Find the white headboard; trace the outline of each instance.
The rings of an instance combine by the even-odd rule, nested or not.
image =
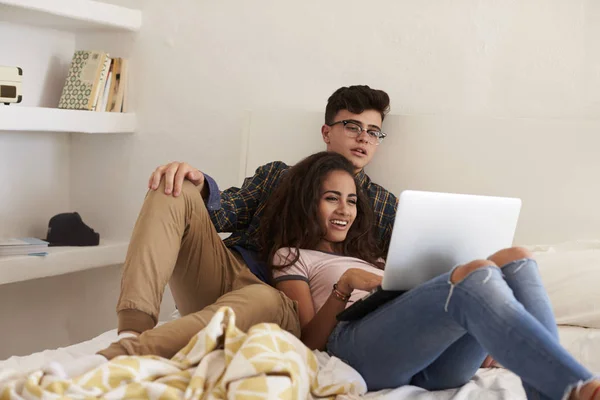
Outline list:
[[[257,167],[272,161],[283,161],[290,165],[294,164],[309,155],[327,149],[321,137],[320,130],[324,120],[324,114],[320,112],[275,112],[271,111],[257,112],[245,112],[242,140],[240,174],[240,182],[247,176],[253,175]]]
[[[367,171],[373,180],[396,194],[405,189],[409,189],[520,197],[524,202],[515,240],[516,244],[552,244],[570,240],[600,239],[600,121],[580,120],[547,120],[468,117],[402,116],[389,114],[384,123],[384,130],[389,134]],[[242,143],[242,162],[240,168],[240,180],[254,173],[256,167],[271,161],[280,160],[292,164],[312,153],[326,149],[319,132],[323,121],[323,112],[269,110],[247,112]]]

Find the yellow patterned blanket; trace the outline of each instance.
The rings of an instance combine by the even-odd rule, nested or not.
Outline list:
[[[273,324],[258,324],[244,334],[235,325],[235,316],[232,309],[223,307],[213,318],[208,326],[198,334],[170,360],[154,356],[120,356],[72,379],[62,379],[39,370],[20,378],[2,383],[0,389],[0,400],[69,398],[74,399],[102,398],[111,399],[233,399],[240,400],[337,398],[355,398],[361,390],[359,382],[341,381],[337,382],[330,376],[319,376],[317,357],[295,337]]]

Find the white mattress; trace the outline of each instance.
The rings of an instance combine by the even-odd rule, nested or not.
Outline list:
[[[470,399],[487,400],[526,400],[518,377],[504,369],[481,369],[477,374],[468,384],[458,389],[434,392],[428,392],[412,386],[406,386],[398,389],[366,394],[363,398],[370,399],[396,400],[409,399],[426,400],[430,399],[443,400],[466,400]],[[83,355],[91,354],[106,347],[112,342],[116,340],[116,330],[110,330],[88,341],[67,347],[35,353],[29,356],[17,357],[12,357],[4,361],[0,361],[0,370],[9,369],[25,372],[41,367],[51,361],[68,361]],[[576,327],[560,327],[561,343],[578,359],[594,373],[600,374],[600,329],[588,329]],[[325,353],[318,353],[319,362],[325,368],[332,368],[331,373],[343,376],[350,373],[348,368],[332,362]]]

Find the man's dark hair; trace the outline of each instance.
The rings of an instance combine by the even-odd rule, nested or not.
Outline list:
[[[342,87],[337,90],[329,97],[326,108],[325,115],[325,123],[328,124],[335,122],[334,119],[338,112],[342,110],[347,110],[355,114],[359,114],[367,110],[374,110],[380,113],[383,121],[385,115],[389,112],[390,106],[390,100],[388,94],[381,90],[372,89],[368,86],[364,85],[355,85],[357,86]]]

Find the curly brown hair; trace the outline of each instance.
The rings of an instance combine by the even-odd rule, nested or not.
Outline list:
[[[282,268],[294,264],[299,258],[299,249],[315,249],[326,233],[320,225],[317,216],[322,184],[327,175],[333,171],[344,171],[354,178],[354,166],[342,155],[332,152],[319,152],[304,159],[288,170],[282,178],[278,186],[268,199],[264,214],[261,218],[261,257],[269,267],[269,272],[274,268]],[[355,179],[357,190],[357,215],[338,251],[340,255],[358,258],[379,266],[378,258],[381,253],[374,236],[374,216],[368,199]],[[289,264],[273,266],[273,258],[278,249],[287,247],[296,249],[294,258]]]

